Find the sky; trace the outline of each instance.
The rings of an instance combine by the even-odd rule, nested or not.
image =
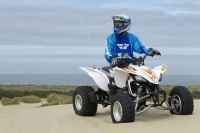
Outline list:
[[[166,74],[173,75],[200,75],[200,25],[200,4],[199,0],[169,0],[165,1],[155,0],[125,0],[121,1],[111,0],[28,0],[0,0],[0,74],[83,74],[84,72],[78,68],[79,66],[90,67],[94,65],[99,68],[108,65],[104,57],[104,50],[107,36],[113,33],[113,25],[111,16],[118,14],[126,14],[132,19],[132,26],[129,32],[138,36],[145,46],[156,48],[161,52],[162,56],[148,57],[145,64],[152,68],[158,65],[165,64],[169,67]]]

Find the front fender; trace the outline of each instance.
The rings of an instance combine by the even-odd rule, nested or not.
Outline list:
[[[106,77],[106,73],[105,75],[101,70],[94,68],[80,67],[78,67],[87,73],[91,78],[92,76],[92,78],[95,82],[99,88],[105,91],[106,91],[110,90],[108,88],[109,80],[107,76]]]
[[[128,74],[127,72],[122,69],[121,69],[117,67],[115,67],[114,70],[114,78],[116,86],[120,88],[124,88],[126,86],[126,82]]]

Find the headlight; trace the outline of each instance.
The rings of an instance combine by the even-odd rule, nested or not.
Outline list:
[[[136,81],[143,82],[147,82],[146,79],[145,79],[141,76],[137,75],[139,76],[135,76]]]

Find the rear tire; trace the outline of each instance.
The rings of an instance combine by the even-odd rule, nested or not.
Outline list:
[[[97,103],[90,102],[92,101],[89,99],[89,95],[88,95],[89,93],[94,91],[94,89],[92,87],[88,86],[80,86],[76,88],[73,95],[73,106],[74,110],[77,115],[86,116],[94,116],[96,114],[97,108]]]
[[[130,95],[126,93],[119,93],[114,96],[113,97],[111,101],[111,116],[113,123],[123,123],[134,122],[135,118],[135,106]]]
[[[170,107],[174,110],[170,110],[171,115],[172,114],[181,115],[188,115],[193,113],[194,105],[192,96],[189,90],[186,88],[182,86],[176,86],[178,87],[174,87],[170,92],[169,95],[171,96],[169,100],[168,100]]]

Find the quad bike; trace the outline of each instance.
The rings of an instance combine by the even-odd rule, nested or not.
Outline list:
[[[113,70],[114,74],[114,78],[111,78],[109,72],[109,67],[104,67],[100,69],[95,68],[79,67],[83,70],[88,73],[87,74],[93,78],[98,87],[98,90],[94,90],[91,86],[80,86],[75,89],[73,96],[73,106],[74,110],[77,115],[86,116],[94,116],[96,113],[98,104],[102,104],[104,108],[111,104],[111,116],[113,123],[119,123],[134,122],[135,118],[135,115],[143,112],[152,107],[163,110],[169,110],[171,114],[182,115],[188,115],[193,113],[193,109],[194,107],[193,103],[193,99],[189,90],[182,86],[177,86],[172,89],[168,94],[162,89],[159,83],[162,79],[162,74],[167,70],[167,66],[165,64],[158,66],[153,69],[150,68],[144,64],[144,60],[149,55],[145,55],[138,58],[132,58],[130,63],[122,67],[114,67]]]

